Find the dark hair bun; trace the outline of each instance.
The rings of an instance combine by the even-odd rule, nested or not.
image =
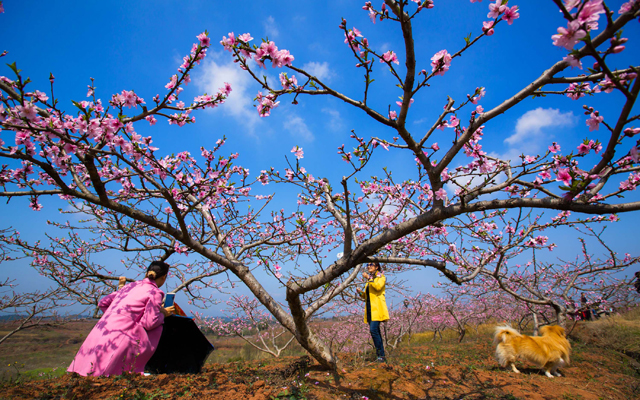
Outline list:
[[[148,266],[146,276],[151,280],[155,280],[164,276],[168,273],[170,267],[169,264],[165,263],[161,261],[154,261]]]

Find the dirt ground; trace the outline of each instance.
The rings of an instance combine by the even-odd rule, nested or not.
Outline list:
[[[23,383],[4,383],[0,388],[0,399],[143,399],[188,398],[238,400],[295,399],[481,399],[629,399],[640,397],[640,376],[629,375],[630,371],[625,371],[624,357],[595,351],[582,351],[580,360],[564,370],[565,377],[549,379],[535,368],[523,368],[521,375],[498,368],[491,356],[476,359],[472,364],[465,360],[457,365],[441,365],[426,363],[405,363],[392,360],[387,364],[366,363],[362,366],[341,368],[337,374],[324,371],[314,365],[296,370],[296,359],[286,359],[272,365],[264,365],[258,362],[207,365],[202,373],[197,375],[162,375],[150,376],[126,375],[112,378],[96,377],[87,378],[68,374],[58,378],[30,381]],[[441,360],[449,358],[447,354],[439,354]],[[414,347],[417,352],[422,347]],[[433,352],[425,348],[425,353]]]
[[[153,376],[125,375],[111,378],[97,377],[87,378],[68,374],[36,380],[23,380],[18,377],[0,383],[0,399],[163,399],[186,398],[235,400],[300,399],[505,399],[640,399],[640,371],[636,362],[619,352],[589,345],[581,342],[573,342],[572,365],[562,370],[564,376],[550,379],[533,366],[521,365],[521,375],[499,368],[493,357],[490,336],[478,335],[459,344],[454,341],[414,341],[395,350],[389,348],[389,362],[384,364],[363,361],[354,355],[341,355],[343,363],[336,374],[323,369],[313,363],[307,367],[300,357],[207,364],[202,373],[195,375],[157,375]]]

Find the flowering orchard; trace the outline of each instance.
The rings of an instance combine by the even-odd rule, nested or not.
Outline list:
[[[273,319],[273,316],[265,312],[256,299],[251,299],[246,296],[233,295],[227,303],[228,307],[224,311],[225,317],[208,318],[200,315],[196,315],[196,321],[201,328],[207,329],[220,336],[237,336],[258,350],[277,357],[290,345],[294,338],[291,334],[285,335],[287,331]]]
[[[308,323],[335,300],[350,297],[363,262],[379,261],[395,274],[409,269],[434,268],[456,285],[490,277],[506,292],[523,297],[510,283],[522,273],[503,264],[514,253],[554,248],[543,231],[574,224],[602,224],[640,208],[632,193],[640,182],[635,106],[639,91],[638,64],[619,63],[630,38],[622,37],[622,29],[640,17],[640,1],[634,0],[611,7],[601,0],[553,1],[566,21],[547,39],[550,47],[562,48],[564,56],[540,69],[538,75],[496,105],[483,108],[483,99],[490,87],[478,86],[462,98],[448,97],[426,130],[414,131],[407,118],[422,113],[420,101],[437,81],[453,79],[462,56],[471,57],[477,49],[503,51],[492,42],[492,35],[519,22],[521,9],[505,0],[465,2],[465,7],[489,7],[485,18],[470,23],[474,30],[455,48],[440,49],[425,63],[418,51],[428,38],[414,36],[414,27],[439,18],[437,1],[385,1],[379,7],[367,1],[362,8],[374,24],[357,28],[344,19],[335,25],[344,36],[335,51],[344,51],[364,78],[359,95],[346,94],[298,64],[300,59],[271,40],[255,40],[251,34],[228,33],[219,43],[261,90],[255,98],[257,111],[262,118],[274,114],[283,99],[299,105],[309,96],[330,97],[386,129],[384,135],[366,137],[351,131],[352,151],[345,143],[337,150],[344,163],[343,179],[318,178],[324,171],[306,171],[303,147],[292,148],[295,159],[283,169],[265,166],[258,175],[237,164],[239,153],[224,154],[225,136],[219,131],[216,145],[193,154],[178,148],[167,151],[154,147],[152,137],[136,133],[140,124],[168,123],[180,127],[194,123],[198,110],[223,106],[233,88],[226,83],[215,93],[185,98],[184,89],[214,42],[208,32],[201,33],[160,94],[149,96],[126,89],[103,101],[91,83],[86,100],[72,102],[73,112],[62,111],[63,100],[55,97],[55,76],[50,76],[50,88],[35,88],[15,63],[10,63],[10,76],[0,78],[0,155],[6,163],[0,171],[1,197],[29,197],[31,209],[40,210],[42,196],[59,196],[90,219],[96,248],[137,251],[167,259],[189,255],[198,259],[198,264],[178,265],[184,290],[205,301],[212,276],[224,272],[246,286],[266,311],[323,365],[335,368],[337,359],[326,341]],[[585,104],[584,141],[568,147],[548,142],[546,152],[503,158],[482,148],[496,118],[522,103],[541,104],[556,95],[587,102],[594,96],[607,96],[620,107],[607,115]],[[73,234],[62,241],[53,241],[50,251],[32,249],[38,266],[48,266],[44,274],[61,274],[55,282],[93,284],[63,277],[77,272],[76,256],[64,250]],[[415,164],[411,179],[397,180],[388,167],[378,176],[365,176],[365,170],[380,151],[394,152]],[[297,206],[293,211],[278,207],[274,195],[255,194],[265,186],[287,186],[298,191]],[[381,50],[364,36],[370,28],[401,34],[403,48]],[[284,291],[284,303],[265,287],[265,279],[277,280]],[[387,70],[394,77],[394,87],[380,87],[374,78]],[[277,83],[262,76],[259,69],[269,67],[281,72]],[[446,313],[461,325],[472,316],[454,309]],[[379,91],[398,93],[399,101],[379,101]],[[549,221],[541,216],[543,209],[561,213]],[[327,258],[333,249],[343,253],[340,259]],[[257,277],[256,270],[263,270],[268,278]],[[482,305],[468,312],[482,314]],[[576,263],[575,268],[588,268],[588,263]]]

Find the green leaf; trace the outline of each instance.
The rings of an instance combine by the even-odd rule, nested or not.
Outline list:
[[[78,108],[82,111],[85,112],[85,111],[79,103],[73,100],[71,100],[72,104]]]
[[[470,43],[470,41],[472,34],[472,32],[470,32],[464,39],[467,45],[471,44]]]
[[[13,63],[9,64],[7,64],[14,72],[17,76],[19,76],[19,72],[21,72],[21,70],[17,69],[16,62],[14,61]]]

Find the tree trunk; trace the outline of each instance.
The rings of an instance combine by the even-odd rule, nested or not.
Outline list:
[[[333,355],[329,348],[312,332],[308,324],[304,310],[300,301],[299,295],[295,294],[289,289],[287,289],[287,301],[289,305],[295,326],[295,331],[291,332],[296,338],[296,339],[305,350],[324,367],[333,370],[337,370],[337,360]]]
[[[533,321],[533,336],[538,336],[539,334],[539,324],[536,312],[534,312],[532,313]]]
[[[467,331],[463,328],[459,333],[458,344],[459,342],[460,344],[465,336],[466,332]]]
[[[566,308],[556,304],[551,305],[553,306],[556,316],[558,325],[566,329],[566,317],[567,311],[566,313]]]

